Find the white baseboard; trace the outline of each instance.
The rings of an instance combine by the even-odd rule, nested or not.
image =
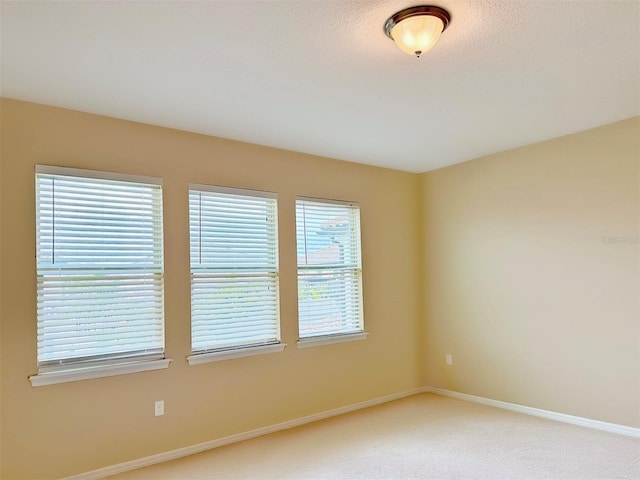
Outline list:
[[[94,480],[167,461],[173,460],[218,447],[246,440],[268,434],[288,429],[373,406],[418,394],[423,393],[423,387],[410,390],[326,411],[276,424],[190,446],[110,466],[68,477],[61,480]]]
[[[61,480],[97,480],[105,477],[180,458],[218,447],[242,441],[291,428],[407,397],[422,393],[432,393],[448,397],[503,409],[571,424],[632,437],[640,438],[640,428],[637,428],[574,416],[477,396],[456,392],[435,387],[427,386],[374,399],[338,408],[233,435],[186,447],[114,465],[68,477]]]
[[[428,386],[423,388],[423,392],[433,393],[451,398],[457,399],[499,408],[570,424],[637,438],[640,438],[640,428],[611,423],[545,410],[477,396],[457,392]]]

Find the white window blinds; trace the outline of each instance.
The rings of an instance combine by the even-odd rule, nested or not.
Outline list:
[[[157,179],[53,167],[37,166],[36,172],[38,363],[40,372],[59,370],[86,364],[111,363],[134,359],[159,359],[164,357],[162,204],[161,181]]]
[[[191,185],[189,194],[191,275],[192,349],[193,354],[257,345],[279,343],[278,243],[277,238],[277,204],[275,194],[202,185]]]
[[[296,227],[297,235],[299,335],[301,339],[320,336],[363,332],[359,207],[354,204],[306,199],[296,199]]]

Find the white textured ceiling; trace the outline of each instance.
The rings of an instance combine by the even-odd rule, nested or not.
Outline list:
[[[419,1],[370,0],[366,1],[300,1],[46,2],[1,2],[1,96],[41,103],[378,166],[420,172],[634,116],[640,114],[640,1],[435,0],[431,3],[448,9],[453,20],[434,49],[418,59],[404,54],[382,33],[386,17]]]

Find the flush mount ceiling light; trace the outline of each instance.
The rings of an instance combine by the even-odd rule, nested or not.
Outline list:
[[[393,15],[386,21],[384,26],[385,34],[394,41],[401,50],[408,54],[419,56],[432,48],[437,42],[441,34],[448,26],[450,22],[450,15],[446,10],[435,6],[415,6],[400,11]]]

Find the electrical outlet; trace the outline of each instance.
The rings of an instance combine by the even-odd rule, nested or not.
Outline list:
[[[164,415],[164,401],[162,400],[158,400],[160,401],[155,401],[155,416],[160,416]]]
[[[453,365],[453,355],[449,354],[446,354],[446,364],[449,365]]]

